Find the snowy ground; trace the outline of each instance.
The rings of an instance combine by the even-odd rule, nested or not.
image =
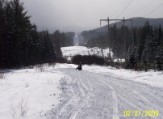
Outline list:
[[[43,70],[47,68],[45,67],[44,69],[40,68],[29,69],[13,70],[10,71],[5,73],[1,73],[0,76],[0,119],[41,119],[47,111],[48,110],[55,106],[59,103],[58,96],[59,98],[60,91],[57,86],[59,85],[59,81],[65,76],[63,74],[57,71],[47,70]]]
[[[61,65],[57,64],[56,68],[67,75],[68,75],[62,82],[62,89],[61,102],[59,106],[53,110],[49,111],[48,115],[48,119],[126,119],[124,118],[133,119],[148,119],[152,118],[157,119],[163,119],[163,81],[163,72],[155,72],[151,71],[147,72],[140,72],[130,71],[122,69],[118,70],[110,67],[90,66],[84,66],[82,71],[78,71],[74,69],[76,67],[73,65],[66,65]],[[141,116],[135,117],[137,116],[126,117],[125,118],[123,114],[125,110],[133,110],[145,112],[143,111],[147,110],[158,110],[160,113],[158,117]]]
[[[83,66],[83,71],[79,71],[75,70],[76,65],[68,64],[57,64],[54,66],[47,66],[30,69],[13,70],[2,74],[0,74],[0,119],[163,119],[163,73],[151,71],[147,72],[138,72],[121,69],[116,69],[111,67],[89,66]],[[139,117],[134,116],[126,117],[123,114],[125,110],[135,110],[139,111],[152,110],[158,110],[160,113],[158,117],[138,116]]]

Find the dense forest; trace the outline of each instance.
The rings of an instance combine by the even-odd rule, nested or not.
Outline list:
[[[85,45],[89,47],[93,47],[95,46],[103,48],[110,47],[114,54],[114,58],[123,58],[127,61],[126,62],[125,68],[139,69],[143,68],[146,70],[149,68],[154,68],[159,70],[163,69],[163,31],[161,27],[154,27],[150,25],[147,20],[143,27],[129,27],[125,26],[117,27],[116,24],[110,27],[108,31],[108,33],[102,32],[97,32],[96,30],[86,31],[82,32],[83,39],[84,44],[80,45]]]
[[[73,44],[73,41],[74,33],[61,33],[60,31],[56,31],[53,33],[49,33],[48,31],[44,31],[38,32],[37,29],[36,25],[32,24],[30,21],[30,16],[27,15],[27,11],[24,10],[23,3],[22,3],[18,0],[10,0],[12,1],[5,0],[1,0],[0,3],[0,68],[7,68],[25,66],[42,63],[51,62],[55,62],[62,58],[62,54],[60,48],[60,47],[64,46],[68,46]]]

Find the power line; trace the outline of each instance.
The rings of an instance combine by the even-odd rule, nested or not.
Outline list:
[[[127,3],[126,7],[120,12],[121,13],[116,16],[118,17],[126,11],[133,1],[134,0],[130,0],[128,4]]]
[[[163,3],[161,4],[160,4],[152,9],[152,10],[143,16],[141,17],[146,17],[151,14],[156,10],[160,8],[162,5],[163,7]],[[117,17],[122,14],[126,11],[133,1],[134,0],[130,0],[126,6],[120,13],[121,14],[117,15]],[[150,3],[150,4],[154,2],[151,0],[149,3]],[[135,22],[138,23],[142,23],[142,21],[140,22]],[[127,3],[127,2],[126,1],[126,3]],[[147,9],[146,8],[146,10],[147,10]]]
[[[163,3],[161,4],[160,4],[156,7],[154,8],[149,12],[143,16],[141,17],[146,17],[152,13],[156,10],[160,8],[162,5],[163,7]],[[135,23],[139,24],[137,23],[143,23],[145,21],[140,21]]]
[[[115,11],[115,12],[114,12],[110,16],[114,17],[114,16],[116,16],[116,14],[118,14],[120,10],[121,11],[121,9],[120,8]],[[124,3],[122,3],[124,5],[128,3],[128,1],[125,1]],[[112,15],[113,15],[113,16]]]
[[[158,9],[162,6],[163,6],[163,3],[153,9],[145,15],[143,16],[145,17],[149,15],[154,12],[154,11]]]
[[[141,8],[141,14],[142,13],[148,10],[149,11],[148,9],[152,7],[153,5],[153,1],[154,2],[156,1],[152,0],[148,2],[148,5],[146,4],[140,7],[137,7],[134,11],[135,14],[134,15],[138,14],[137,13],[139,14],[140,12],[138,12]],[[152,6],[150,6],[151,4]]]

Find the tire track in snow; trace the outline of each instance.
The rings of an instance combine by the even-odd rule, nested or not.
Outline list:
[[[151,110],[149,109],[156,110],[163,110],[163,107],[159,106],[157,102],[160,102],[158,103],[163,104],[163,101],[159,99],[161,99],[161,89],[158,88],[154,89],[151,86],[142,84],[140,83],[134,82],[124,79],[119,78],[119,79],[112,77],[114,79],[108,80],[104,80],[108,83],[113,83],[111,84],[115,86],[115,91],[121,94],[118,95],[119,98],[131,106],[132,107],[127,109],[144,110]],[[119,92],[123,91],[121,90],[125,91],[126,94],[122,95],[122,93]],[[155,92],[156,91],[160,91],[155,94],[160,94],[156,96],[153,92]],[[128,94],[126,91],[130,92],[130,96],[125,95]],[[158,119],[160,119],[160,117],[155,117]],[[105,78],[107,78],[107,75],[105,75]],[[150,99],[154,100],[154,102],[150,100]],[[123,106],[125,105],[121,102],[120,104],[122,103],[123,105]],[[109,76],[108,76],[109,78],[111,77]],[[124,90],[125,89],[127,90]],[[159,90],[156,90],[157,89]],[[136,98],[133,98],[134,97]]]
[[[161,90],[152,89],[151,90],[149,86],[128,80],[123,79],[107,75],[93,73],[86,71],[78,71],[71,69],[63,69],[62,71],[70,77],[72,78],[71,84],[72,83],[74,83],[74,85],[69,85],[68,83],[68,87],[71,88],[73,93],[70,100],[64,105],[58,114],[63,116],[60,116],[59,115],[57,119],[116,119],[125,118],[122,114],[123,111],[129,109],[135,109],[139,110],[144,109],[154,109],[152,108],[163,110],[161,106],[158,103],[163,104],[161,100],[161,94],[162,96]],[[157,101],[153,103],[151,102],[154,100],[149,99],[149,97]],[[73,109],[70,109],[69,106],[73,106]],[[161,119],[159,117],[155,119]],[[153,95],[156,93],[158,95]],[[140,117],[141,119],[144,117]]]
[[[109,86],[112,91],[112,96],[114,100],[113,114],[113,119],[119,119],[118,112],[118,99],[116,95],[116,93],[113,87],[111,86]]]
[[[85,75],[81,75],[84,76],[83,79],[85,78],[88,79],[89,77],[89,81],[93,81],[91,82],[97,81],[103,84],[103,86],[105,86],[109,88],[111,92],[112,98],[114,102],[112,103],[113,105],[112,110],[113,108],[113,112],[112,119],[120,119],[118,115],[119,111],[118,110],[118,100],[115,89],[112,87],[114,86],[112,86],[107,83],[102,81],[103,80],[100,80],[104,78],[102,76],[98,76],[99,79],[97,79],[97,77],[93,75],[93,76],[92,78],[90,74],[86,74],[91,72],[85,72]],[[71,119],[75,119],[76,116],[79,111],[77,109],[77,111],[73,117],[74,118],[69,118]],[[84,81],[81,81],[81,78],[77,78],[82,82]],[[90,89],[93,90],[93,89],[94,88]],[[93,86],[89,87],[90,88]],[[93,74],[92,72],[91,74]]]
[[[149,99],[153,99],[158,101],[163,104],[163,102],[160,97],[160,96],[161,95],[157,96],[150,92],[151,91],[156,91],[151,89],[153,88],[149,85],[145,84],[145,85],[141,83],[128,80],[123,78],[119,78],[112,76],[111,76],[107,74],[102,74],[100,75],[106,78],[106,79],[109,78],[111,79],[111,81],[114,86],[118,87],[117,90],[117,92],[121,92],[121,89],[122,91],[125,87],[128,90],[130,90],[131,94],[136,95],[138,96],[135,98],[140,99],[142,100],[140,101],[143,101],[148,107],[148,109],[152,107],[155,109],[159,108],[158,107],[152,103]],[[121,84],[123,85],[123,89],[122,89],[118,86]],[[110,80],[104,80],[108,83],[110,83]],[[119,96],[123,99],[124,97],[123,98],[120,94]],[[148,95],[151,98],[147,98]],[[97,73],[95,74],[99,74],[99,75],[101,74]],[[137,107],[139,106],[134,105]],[[133,87],[134,84],[134,89]],[[118,82],[120,83],[117,83]]]
[[[89,91],[88,91],[90,87],[88,89],[88,85],[87,87],[81,80],[78,79],[80,79],[78,75],[77,75],[75,79],[74,75],[72,75],[71,78],[72,81],[70,81],[74,84],[70,85],[68,83],[69,88],[71,88],[71,92],[72,92],[74,96],[66,102],[65,103],[61,108],[57,115],[57,119],[60,119],[64,117],[65,110],[67,110],[68,112],[69,107],[72,106],[75,108],[71,110],[69,110],[70,115],[68,114],[66,117],[66,119],[68,118],[71,119],[75,119],[78,113],[83,106],[84,108],[84,106],[87,102],[88,98],[89,100],[90,95],[85,93],[91,92]],[[77,87],[79,92],[76,92],[76,88],[74,87]],[[69,74],[68,77],[70,76]]]
[[[84,106],[87,102],[90,96],[89,93],[85,98],[84,100],[77,108],[72,114],[69,119],[76,119],[77,114],[79,113],[80,109],[84,107]]]
[[[83,108],[84,107],[87,102],[88,104],[88,101],[90,97],[90,93],[91,93],[93,89],[92,90],[92,86],[86,86],[85,82],[84,84],[83,81],[82,79],[81,81],[80,75],[77,74],[76,78],[78,78],[75,80],[78,80],[78,84],[79,88],[83,93],[85,89],[85,92],[86,90],[84,99],[82,99],[82,103],[77,107],[71,115],[69,119],[76,119],[76,117],[80,111],[82,107]],[[71,76],[74,78],[72,74]],[[84,80],[87,81],[89,80]]]
[[[118,79],[117,78],[118,82],[119,82],[124,86],[122,87],[128,89],[131,93],[132,95],[136,96],[136,99],[140,99],[138,100],[144,103],[144,105],[142,106],[146,107],[147,110],[153,108],[151,109],[156,109],[157,111],[158,107],[159,106],[157,106],[150,101],[149,99],[154,99],[156,103],[158,101],[162,103],[163,105],[163,101],[161,100],[160,99],[160,98],[152,93],[150,93],[151,88],[150,86],[148,87],[148,85],[145,86],[141,84],[138,85],[138,83],[133,84],[135,85],[135,86],[134,90],[131,85],[131,81],[126,80],[124,83],[124,81],[125,79],[120,80]],[[115,83],[117,83],[116,80],[111,82],[114,82],[114,85],[119,86]],[[118,91],[119,93],[121,89],[119,87]],[[150,98],[147,98],[147,96],[150,96]],[[138,88],[142,90],[140,90],[136,89]],[[142,93],[142,92],[146,94],[145,95],[143,94]],[[150,89],[146,89],[147,87]],[[160,110],[162,109],[160,108],[159,108]],[[123,96],[122,98],[124,98]]]
[[[111,91],[112,95],[112,97],[114,101],[113,106],[114,104],[113,109],[113,114],[112,119],[120,119],[118,115],[119,111],[118,110],[118,100],[115,89],[114,90],[113,86],[110,85],[105,82],[101,81],[103,80],[98,80],[99,83],[100,81],[103,85],[108,86]]]

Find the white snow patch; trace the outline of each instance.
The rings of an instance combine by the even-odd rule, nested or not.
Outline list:
[[[122,63],[125,62],[125,59],[121,59],[117,58],[119,59],[114,59],[114,62]]]
[[[50,110],[59,103],[59,99],[58,99],[61,92],[58,88],[60,79],[61,79],[65,76],[61,73],[53,71],[52,73],[49,67],[49,71],[45,66],[45,70],[41,70],[38,68],[30,69],[14,70],[10,72],[6,73],[4,73],[4,77],[0,79],[0,118],[3,119],[39,119],[44,118],[45,115],[48,110]]]
[[[63,47],[61,48],[63,56],[65,57],[69,57],[68,58],[73,56],[76,55],[95,55],[107,57],[109,56],[109,54],[110,52],[112,57],[113,55],[113,53],[108,49],[110,48],[103,49],[103,50],[100,48],[96,47],[92,48],[88,48],[84,46],[72,46],[68,47]]]

